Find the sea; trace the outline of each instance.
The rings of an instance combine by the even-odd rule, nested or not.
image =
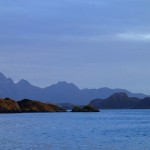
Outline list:
[[[63,113],[29,113],[7,114],[0,114],[0,150],[142,150],[150,150],[150,110],[102,110],[98,113],[96,112],[90,113],[86,112],[86,113],[69,112]]]

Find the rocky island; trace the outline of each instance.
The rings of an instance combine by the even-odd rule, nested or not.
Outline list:
[[[66,112],[66,110],[62,108],[52,104],[48,104],[33,100],[25,99],[17,102],[9,98],[4,98],[6,99],[0,99],[0,113],[14,113],[31,112]]]
[[[84,107],[76,106],[72,109],[72,112],[99,112],[99,109],[97,109],[94,107],[90,105],[85,105]]]

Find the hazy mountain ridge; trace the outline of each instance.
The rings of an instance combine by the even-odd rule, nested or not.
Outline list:
[[[129,97],[133,97],[144,98],[148,95],[136,93],[132,93],[124,89],[112,89],[105,87],[106,88],[92,89],[80,89],[75,85],[72,83],[68,83],[64,81],[63,82],[59,82],[56,84],[54,84],[45,88],[43,88],[37,87],[31,84],[27,81],[23,79],[21,79],[18,83],[14,83],[14,81],[10,78],[6,78],[1,72],[0,75],[0,96],[1,98],[10,97],[10,98],[18,100],[27,98],[28,99],[34,99],[46,102],[59,103],[66,103],[81,104],[85,104],[89,103],[92,99],[99,99],[97,98],[103,99],[108,97],[114,93],[123,92],[125,92]]]

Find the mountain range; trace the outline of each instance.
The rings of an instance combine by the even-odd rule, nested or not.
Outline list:
[[[14,82],[11,78],[7,78],[3,73],[0,73],[0,97],[3,98],[8,97],[17,100],[26,99],[30,99],[39,100],[45,102],[49,102],[57,104],[58,103],[70,103],[80,105],[88,104],[92,99],[98,99],[98,98],[102,99],[106,98],[110,96],[114,93],[123,92],[127,94],[130,97],[144,98],[148,96],[147,95],[140,93],[133,93],[127,90],[123,89],[111,89],[106,87],[97,89],[80,89],[75,85],[72,83],[68,83],[64,81],[63,82],[59,82],[55,84],[49,86],[45,88],[41,88],[33,85],[26,80],[22,79],[19,82],[15,83]]]

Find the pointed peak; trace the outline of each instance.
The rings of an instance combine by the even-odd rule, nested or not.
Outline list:
[[[26,80],[22,79],[16,84],[26,85],[30,85],[30,83]]]
[[[61,81],[57,82],[57,83],[52,85],[48,87],[45,88],[58,88],[61,89],[59,88],[64,89],[74,89],[79,90],[79,89],[75,84],[66,82],[67,81]]]

